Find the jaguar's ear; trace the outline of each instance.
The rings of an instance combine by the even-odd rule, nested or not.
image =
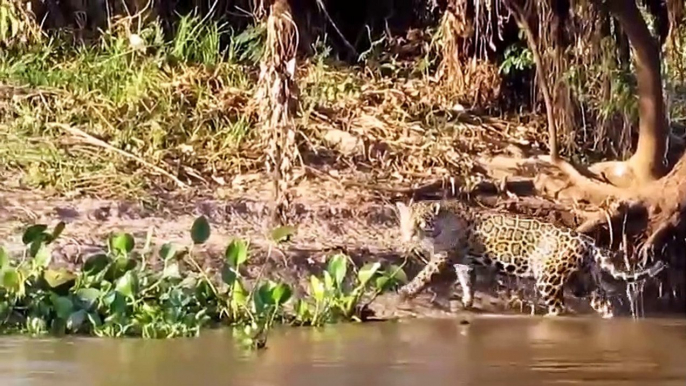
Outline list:
[[[410,214],[411,211],[409,206],[402,202],[399,201],[395,203],[398,213],[399,218],[403,219],[404,218],[408,218]]]
[[[412,210],[411,206],[405,204],[401,202],[396,202],[396,206],[397,210],[400,234],[401,234],[401,239],[404,242],[408,242],[412,239],[414,232],[415,222],[413,218]]]
[[[441,208],[441,206],[440,202],[435,202],[431,204],[431,209],[433,213],[433,214],[437,215],[439,212]]]

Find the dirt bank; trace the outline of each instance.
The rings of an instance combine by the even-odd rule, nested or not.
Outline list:
[[[0,239],[7,250],[17,252],[22,250],[21,233],[28,224],[43,223],[53,226],[60,220],[68,224],[62,236],[54,245],[54,265],[70,268],[78,267],[89,254],[102,250],[107,235],[113,231],[125,231],[133,234],[139,247],[144,244],[148,231],[153,231],[152,248],[157,249],[165,242],[190,244],[189,230],[196,217],[204,214],[210,222],[213,230],[207,243],[194,250],[204,269],[216,268],[221,261],[225,247],[234,236],[250,240],[252,257],[247,267],[247,275],[251,280],[260,275],[285,281],[293,285],[300,292],[305,291],[309,274],[320,272],[327,256],[338,251],[348,253],[358,265],[374,261],[403,264],[404,259],[395,241],[399,237],[393,205],[387,200],[393,195],[372,194],[369,190],[352,188],[338,189],[335,181],[316,179],[303,180],[298,186],[295,207],[297,215],[297,232],[292,241],[276,248],[269,238],[269,185],[263,176],[254,175],[244,180],[240,188],[169,195],[158,194],[155,202],[147,203],[81,198],[52,197],[41,193],[17,190],[0,192]],[[450,302],[449,286],[453,278],[451,273],[441,276],[434,286],[414,300],[397,306],[394,293],[378,297],[370,306],[376,318],[412,317],[464,317],[456,294]],[[509,312],[530,312],[514,304],[510,307],[503,285],[497,290],[489,289],[486,283],[480,283],[476,301],[477,311],[502,313]],[[569,294],[568,304],[574,313],[590,313],[587,301]],[[421,261],[413,260],[404,268],[411,278],[423,267]],[[626,301],[621,312],[627,312]]]

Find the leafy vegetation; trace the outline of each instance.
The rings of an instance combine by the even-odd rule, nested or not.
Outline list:
[[[193,255],[193,248],[207,242],[211,229],[206,217],[198,217],[192,226],[189,245],[183,246],[164,243],[154,258],[149,239],[141,250],[137,250],[133,235],[126,233],[112,233],[108,239],[106,251],[88,256],[78,272],[51,268],[51,245],[65,228],[61,222],[51,232],[44,223],[28,227],[21,238],[26,247],[19,259],[12,259],[6,250],[0,248],[0,329],[3,333],[54,334],[85,334],[103,337],[139,336],[146,338],[168,338],[197,335],[203,327],[231,326],[241,343],[249,347],[264,347],[268,332],[276,323],[315,326],[344,321],[361,321],[363,309],[361,301],[364,296],[374,296],[407,279],[400,267],[392,266],[385,271],[378,262],[363,266],[351,278],[349,258],[341,254],[331,256],[321,276],[311,275],[306,298],[295,298],[291,286],[267,279],[258,281],[250,287],[242,269],[250,260],[249,245],[245,240],[234,239],[227,246],[217,280],[199,266]],[[293,229],[285,226],[272,232],[282,242]],[[154,268],[154,260],[160,261],[161,267]]]

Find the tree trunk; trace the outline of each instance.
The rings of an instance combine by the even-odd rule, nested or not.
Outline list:
[[[610,12],[617,20],[627,35],[635,53],[639,103],[639,137],[636,150],[629,162],[636,178],[635,184],[639,185],[660,178],[667,172],[662,160],[665,154],[668,129],[665,114],[665,107],[663,99],[660,67],[661,63],[659,47],[655,39],[651,34],[634,0],[625,1],[621,0],[610,0],[608,4]]]

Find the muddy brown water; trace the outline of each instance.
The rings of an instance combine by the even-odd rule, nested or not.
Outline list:
[[[0,385],[65,385],[114,386],[137,385],[153,386],[210,385],[300,386],[383,385],[413,386],[420,385],[520,385],[524,386],[582,384],[589,385],[686,385],[686,321],[663,319],[607,319],[574,317],[555,319],[524,317],[478,317],[465,326],[454,320],[428,320],[342,325],[322,329],[300,328],[284,328],[274,331],[268,342],[268,349],[260,352],[244,352],[234,347],[230,332],[224,330],[205,332],[199,338],[150,341],[135,339],[106,339],[84,338],[50,339],[4,337],[0,339]]]

